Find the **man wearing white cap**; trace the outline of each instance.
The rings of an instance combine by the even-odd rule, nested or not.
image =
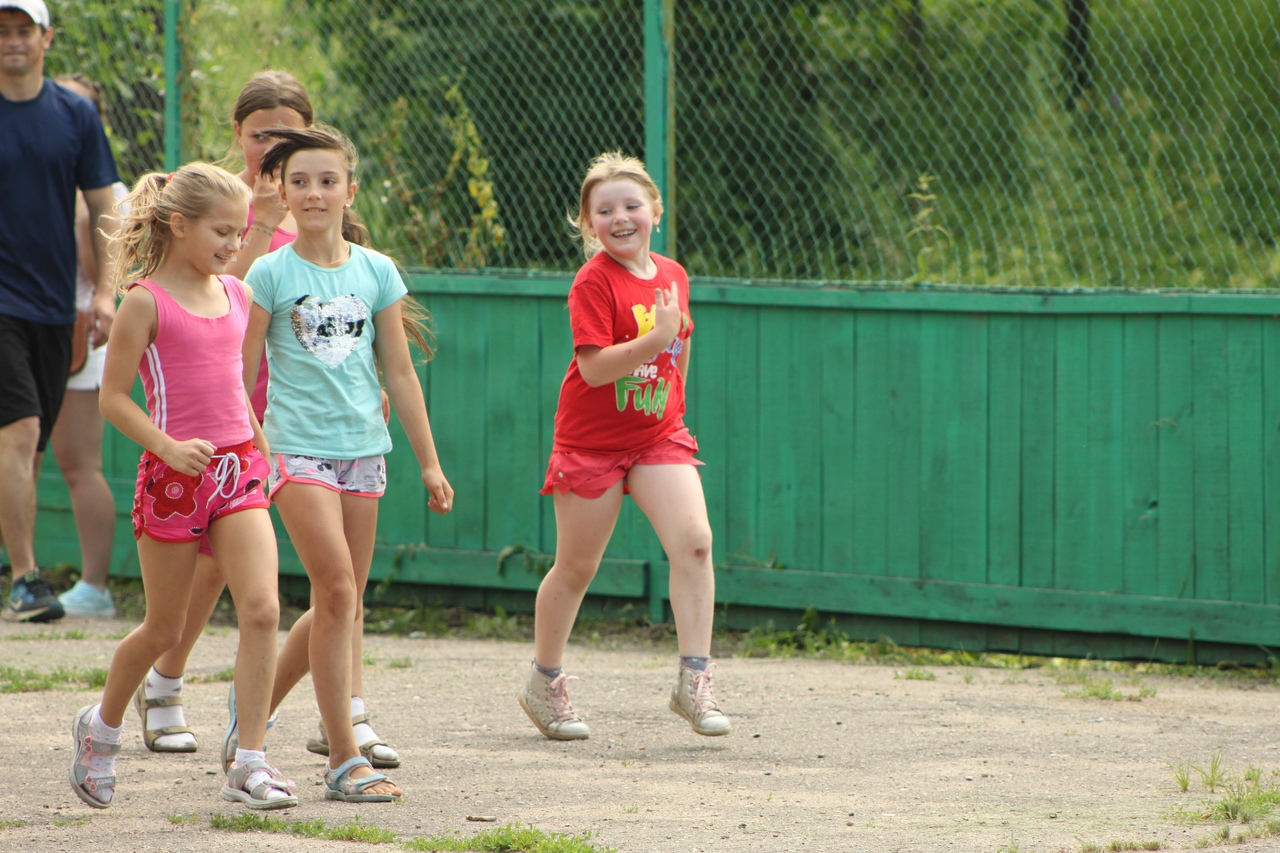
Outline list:
[[[105,270],[108,254],[101,228],[108,225],[117,173],[101,121],[93,105],[44,78],[44,56],[54,36],[45,0],[0,0],[0,378],[0,531],[15,578],[4,616],[21,621],[51,621],[65,614],[36,565],[34,550],[36,483],[45,446],[58,413],[69,374],[76,301],[75,191],[80,188],[88,205],[98,267]],[[91,309],[95,347],[106,341],[115,313],[115,299],[103,275]]]

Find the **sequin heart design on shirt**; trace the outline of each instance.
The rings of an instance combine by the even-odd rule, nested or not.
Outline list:
[[[307,295],[298,299],[291,310],[291,324],[296,337],[302,347],[330,368],[338,366],[353,352],[358,344],[368,317],[368,308],[363,300],[351,294],[326,300]]]

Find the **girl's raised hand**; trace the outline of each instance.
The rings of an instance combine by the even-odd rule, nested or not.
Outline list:
[[[286,217],[288,210],[282,198],[279,182],[274,176],[266,176],[259,174],[254,178],[253,201],[254,222],[274,231]]]
[[[191,439],[174,443],[172,448],[161,455],[162,460],[172,468],[182,474],[193,477],[200,474],[209,464],[216,449],[215,445],[203,439]]]
[[[682,315],[678,293],[678,284],[673,281],[670,286],[669,290],[655,289],[655,305],[654,330],[660,334],[664,340],[673,340],[682,328]]]
[[[422,479],[429,493],[428,507],[431,511],[441,514],[446,514],[452,510],[454,493],[450,485],[439,468],[423,469]]]

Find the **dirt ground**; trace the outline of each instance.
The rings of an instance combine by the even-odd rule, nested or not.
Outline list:
[[[309,678],[289,697],[267,742],[272,761],[299,783],[300,806],[276,816],[340,826],[354,819],[395,832],[398,841],[456,832],[465,836],[506,824],[531,825],[549,834],[594,832],[596,847],[632,851],[921,851],[1051,853],[1158,839],[1165,848],[1185,849],[1212,833],[1212,826],[1179,821],[1174,810],[1200,811],[1215,797],[1194,781],[1189,792],[1178,791],[1170,764],[1186,761],[1206,767],[1215,749],[1237,774],[1252,763],[1268,773],[1280,765],[1277,688],[1201,678],[1143,677],[1156,694],[1135,702],[1073,697],[1047,671],[938,667],[919,671],[808,660],[722,659],[717,672],[717,693],[735,728],[727,738],[700,738],[665,707],[675,670],[670,652],[574,644],[567,662],[575,705],[593,728],[589,741],[551,742],[540,737],[514,700],[532,650],[527,643],[371,636],[366,639],[366,691],[378,732],[400,751],[405,764],[391,775],[407,792],[401,805],[347,805],[322,800],[322,759],[303,748],[317,720]],[[220,800],[216,756],[225,718],[226,682],[211,681],[186,688],[188,721],[201,740],[198,754],[161,756],[144,749],[136,716],[128,714],[115,804],[106,812],[86,808],[68,788],[69,721],[96,693],[76,690],[0,694],[0,747],[7,783],[0,787],[0,851],[351,851],[368,845],[212,829],[209,816],[238,814],[240,807]],[[0,623],[4,666],[45,671],[61,666],[105,667],[125,623],[67,619],[47,627]],[[196,648],[189,675],[212,675],[230,666],[237,642],[234,629],[216,629]],[[1234,849],[1280,849],[1280,839],[1267,839]],[[86,639],[64,639],[72,628],[86,631]]]

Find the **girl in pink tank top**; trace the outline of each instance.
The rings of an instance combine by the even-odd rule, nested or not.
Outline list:
[[[207,535],[216,549],[237,610],[241,635],[230,711],[240,742],[220,796],[253,809],[276,809],[298,805],[290,783],[266,762],[263,745],[275,668],[278,615],[276,543],[264,493],[266,443],[244,390],[241,352],[252,295],[246,283],[223,274],[238,251],[248,215],[249,191],[235,176],[215,166],[196,162],[168,175],[153,173],[142,177],[129,197],[118,235],[114,282],[125,292],[117,314],[100,393],[100,407],[107,420],[143,447],[132,515],[147,606],[143,623],[117,645],[100,702],[81,709],[72,725],[75,741],[69,776],[74,793],[91,808],[107,808],[117,787],[114,769],[126,709],[156,659],[176,644],[183,628],[200,541]],[[144,412],[129,396],[136,372],[143,377],[148,411]]]

